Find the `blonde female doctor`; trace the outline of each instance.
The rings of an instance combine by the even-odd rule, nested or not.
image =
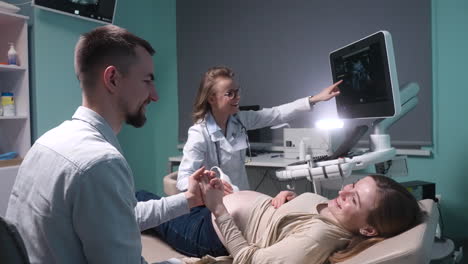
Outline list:
[[[240,90],[234,79],[234,72],[226,67],[213,67],[206,72],[201,81],[196,98],[192,115],[195,124],[189,128],[187,141],[183,149],[183,156],[178,173],[177,188],[182,191],[187,189],[189,176],[202,166],[209,169],[215,166],[219,167],[230,179],[231,184],[227,181],[223,181],[225,194],[231,193],[235,190],[249,190],[249,185],[245,168],[245,157],[248,144],[247,130],[277,125],[293,119],[300,114],[311,110],[315,103],[328,100],[339,95],[338,82],[324,89],[318,94],[297,100],[293,102],[270,108],[263,109],[259,111],[239,111]]]

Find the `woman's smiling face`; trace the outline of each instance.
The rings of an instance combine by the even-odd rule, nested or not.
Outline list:
[[[357,232],[368,225],[367,218],[371,210],[375,208],[378,195],[378,188],[372,177],[366,177],[353,184],[346,185],[339,193],[338,197],[328,202],[328,207],[335,220],[348,230],[353,232]]]
[[[212,110],[215,114],[219,113],[223,115],[228,116],[237,113],[239,109],[240,95],[239,87],[237,85],[232,79],[226,78],[218,78],[213,88],[213,93],[209,101]]]

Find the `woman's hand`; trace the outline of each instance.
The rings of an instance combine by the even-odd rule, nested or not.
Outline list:
[[[309,98],[309,102],[312,103],[316,103],[322,101],[327,101],[336,96],[340,94],[340,92],[338,86],[338,85],[342,83],[342,80],[341,80],[324,89],[319,93]]]
[[[215,177],[215,173],[211,171],[206,170],[204,169],[206,168],[202,167],[196,171],[190,176],[189,177],[189,182],[187,191],[184,193],[186,198],[188,202],[189,208],[192,208],[198,206],[203,205],[203,199],[199,184],[204,177],[208,180],[209,180]]]
[[[222,180],[221,179],[223,186],[224,195],[228,195],[233,193],[234,191],[232,186],[229,182]]]
[[[203,199],[207,208],[213,213],[215,217],[218,217],[227,213],[228,213],[223,203],[224,191],[224,185],[222,181],[218,178],[214,178],[210,179],[208,177],[204,177],[201,179],[200,188],[203,195]]]
[[[278,208],[285,203],[293,199],[297,196],[296,193],[295,193],[291,191],[281,191],[276,197],[272,199],[271,203],[275,208],[276,209]]]

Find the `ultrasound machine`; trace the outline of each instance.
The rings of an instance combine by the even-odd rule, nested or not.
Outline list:
[[[279,181],[291,181],[305,178],[314,183],[314,189],[318,180],[344,178],[350,176],[354,170],[361,170],[373,165],[393,159],[396,155],[396,149],[391,146],[390,137],[387,133],[388,128],[418,104],[417,94],[420,87],[415,83],[410,83],[400,90],[398,81],[391,35],[388,31],[380,31],[347,45],[330,53],[330,63],[334,83],[342,79],[344,81],[340,85],[340,95],[336,97],[336,103],[338,116],[343,119],[375,119],[371,126],[373,130],[369,138],[370,146],[369,151],[361,155],[353,156],[347,155],[369,128],[365,126],[357,126],[348,138],[336,149],[335,153],[326,160],[318,161],[308,158],[303,164],[287,166],[285,170],[277,171],[276,176]]]

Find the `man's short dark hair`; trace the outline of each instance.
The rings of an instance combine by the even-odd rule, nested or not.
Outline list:
[[[82,84],[83,88],[94,85],[99,74],[99,70],[105,67],[112,65],[116,67],[122,74],[126,74],[130,65],[137,59],[135,48],[139,46],[143,47],[150,55],[154,55],[155,52],[152,46],[145,40],[131,33],[125,29],[114,25],[105,25],[97,28],[87,33],[83,34],[77,44],[75,51],[75,70],[77,77]]]

